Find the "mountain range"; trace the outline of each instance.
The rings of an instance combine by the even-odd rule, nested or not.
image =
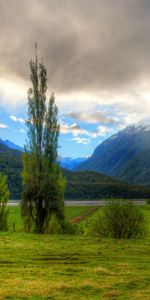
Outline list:
[[[120,131],[103,142],[97,147],[91,157],[87,159],[83,158],[72,159],[72,158],[59,157],[60,164],[67,178],[67,192],[66,197],[74,198],[75,196],[79,198],[89,197],[96,198],[99,196],[108,197],[120,195],[125,197],[129,194],[132,199],[133,194],[137,197],[141,194],[138,185],[146,186],[150,187],[150,120],[146,120],[135,124],[131,125]],[[21,175],[22,165],[21,158],[23,149],[8,140],[4,141],[0,139],[0,171],[8,176],[8,181],[11,192],[11,198],[20,198],[21,188]],[[132,193],[134,189],[139,193]],[[134,184],[134,187],[129,184]]]
[[[103,173],[131,183],[145,185],[150,186],[150,120],[148,119],[129,126],[124,129],[120,131],[103,142],[97,147],[91,157],[90,157],[75,168],[74,167],[74,171],[85,171],[85,170],[98,172],[99,173]]]
[[[112,198],[110,197],[117,198],[150,198],[150,189],[148,188],[140,187],[136,185],[132,185],[106,175],[93,172],[89,171],[77,172],[73,172],[68,170],[62,169],[67,183],[65,197],[67,199],[89,199]],[[21,199],[22,183],[21,179],[22,165],[22,152],[16,149],[12,149],[0,142],[0,172],[8,176],[8,184],[11,195],[11,199]]]
[[[15,144],[12,142],[8,140],[4,140],[0,139],[0,144],[1,144],[8,147],[8,148],[21,151],[22,153],[24,149],[22,149],[24,148],[20,146]]]
[[[72,170],[76,168],[80,163],[84,162],[86,158],[83,157],[79,158],[81,157],[77,158],[63,157],[59,157],[60,165],[63,169]]]
[[[67,157],[59,156],[59,157],[58,161],[60,162],[60,166],[65,169],[72,170],[85,160],[87,158],[82,157],[76,158]],[[23,152],[24,148],[20,146],[19,146],[12,142],[8,140],[4,140],[0,139],[0,144],[1,144],[9,148],[10,149],[18,150],[22,152]]]

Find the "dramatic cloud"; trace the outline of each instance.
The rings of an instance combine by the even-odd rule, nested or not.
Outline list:
[[[9,1],[9,10],[8,3],[4,0],[0,0],[0,29],[1,37],[0,50],[1,74],[9,74],[13,76],[18,76],[26,80],[28,79],[28,60],[34,55],[33,50],[34,41],[38,42],[40,51],[48,67],[51,88],[57,91],[82,90],[120,89],[135,83],[137,84],[150,76],[150,61],[149,57],[150,49],[150,0],[105,0],[87,0],[83,1],[79,0],[66,0],[62,1],[50,0],[17,0]]]
[[[5,124],[3,123],[2,123],[0,123],[0,129],[4,129],[9,127]]]
[[[137,115],[136,119],[149,114],[150,108],[148,95],[150,95],[150,1],[148,0],[92,0],[66,0],[62,1],[58,0],[16,0],[10,1],[0,0],[0,104],[10,107],[7,104],[22,105],[26,100],[26,93],[27,89],[30,85],[29,80],[29,67],[28,63],[30,58],[34,57],[34,46],[35,40],[38,44],[39,50],[39,57],[43,57],[47,68],[49,81],[48,83],[50,91],[55,91],[57,96],[57,100],[60,105],[65,105],[69,110],[71,105],[79,107],[80,112],[93,103],[121,103],[120,107],[126,111],[127,115],[134,111]],[[107,124],[104,117],[104,124]]]
[[[85,122],[88,123],[99,123],[108,124],[112,124],[116,121],[112,118],[107,117],[104,113],[100,112],[91,113],[83,112],[70,112],[69,115],[70,117],[79,121]]]

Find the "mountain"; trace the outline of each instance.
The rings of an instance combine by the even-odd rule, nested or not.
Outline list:
[[[8,147],[8,148],[17,150],[22,151],[24,150],[23,147],[19,146],[8,140],[4,140],[0,139],[0,144],[2,144]]]
[[[150,189],[141,187],[135,185],[131,185],[121,181],[105,175],[92,172],[72,172],[67,170],[63,170],[64,176],[66,177],[67,183],[65,197],[67,199],[97,199],[109,197],[120,198],[120,197],[127,198],[150,198]],[[22,152],[17,150],[8,148],[5,144],[0,143],[0,172],[8,176],[8,183],[11,194],[11,199],[20,199],[22,189],[21,182],[22,160],[21,161]]]
[[[72,170],[76,167],[82,162],[86,159],[84,158],[75,158],[75,159],[68,157],[64,157],[60,156],[59,158],[60,166],[65,169]],[[19,146],[8,140],[4,140],[0,139],[0,144],[2,144],[6,146],[11,149],[17,150],[22,152],[24,151],[23,147]]]
[[[150,185],[150,120],[145,120],[132,125],[131,125],[120,131],[103,142],[96,148],[92,156],[76,167],[74,171],[88,170],[106,174],[107,175],[114,176],[118,178],[126,181],[132,183],[144,185]]]
[[[60,166],[65,169],[72,170],[76,167],[81,163],[86,160],[84,159],[86,158],[75,158],[75,159],[68,157],[61,157],[59,158],[60,164]]]

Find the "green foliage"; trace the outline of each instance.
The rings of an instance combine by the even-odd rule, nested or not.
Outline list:
[[[116,200],[112,201],[108,201],[102,212],[98,212],[92,217],[84,223],[84,226],[79,227],[79,231],[87,235],[89,234],[101,237],[109,237],[119,239],[123,238],[128,239],[140,237],[144,236],[147,232],[146,220],[144,216],[139,207],[130,202],[123,200]]]
[[[59,221],[57,216],[53,213],[50,216],[49,220],[48,218],[48,225],[46,222],[45,227],[45,233],[55,234],[59,234],[62,233],[62,227]]]
[[[106,219],[106,223],[108,227],[108,231],[109,231],[111,236],[115,238],[133,238],[141,236],[145,234],[146,226],[144,217],[138,206],[135,206],[133,203],[125,201],[121,200],[123,201],[116,201],[109,203],[108,204],[104,210],[104,218]]]
[[[20,199],[21,195],[22,186],[21,181],[22,161],[21,160],[22,153],[20,151],[12,149],[10,149],[6,146],[0,143],[0,171],[1,173],[6,175],[8,179],[8,187],[10,191],[10,195],[11,199]]]
[[[51,96],[47,106],[46,100],[47,80],[47,72],[43,64],[38,62],[37,55],[35,61],[31,61],[30,64],[32,88],[28,89],[28,118],[27,122],[28,130],[28,142],[26,150],[23,156],[23,173],[22,171],[23,187],[22,214],[24,218],[26,230],[31,230],[34,228],[35,232],[39,232],[41,233],[49,231],[49,227],[51,223],[51,215],[55,214],[60,223],[62,223],[64,219],[64,201],[65,181],[61,173],[61,170],[57,162],[57,154],[59,131],[59,125],[57,122],[57,118],[58,110],[55,101],[54,93]]]
[[[8,229],[8,219],[9,209],[7,205],[9,200],[9,192],[7,184],[7,179],[5,175],[0,174],[0,231],[7,231]]]

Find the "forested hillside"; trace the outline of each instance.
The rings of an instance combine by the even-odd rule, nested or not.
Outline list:
[[[64,171],[64,175],[65,174],[67,179],[67,183],[66,198],[71,199],[89,199],[112,198],[127,198],[131,199],[148,198],[150,197],[150,189],[142,187],[135,185],[129,184],[125,182],[118,180],[115,178],[101,174],[95,173],[96,172],[86,171],[76,172]]]
[[[11,198],[14,199],[20,199],[21,189],[21,177],[22,163],[21,158],[22,154],[20,151],[11,149],[6,146],[2,144],[0,144],[0,172],[8,176],[8,185],[11,192]]]
[[[131,185],[115,179],[111,177],[93,172],[74,172],[63,170],[64,176],[66,176],[67,182],[65,197],[67,199],[95,199],[112,197],[129,198],[150,198],[150,190],[142,187],[136,186]],[[22,164],[21,159],[22,153],[17,150],[10,149],[4,145],[0,144],[0,172],[8,176],[8,183],[11,194],[11,199],[21,199],[21,176]]]

